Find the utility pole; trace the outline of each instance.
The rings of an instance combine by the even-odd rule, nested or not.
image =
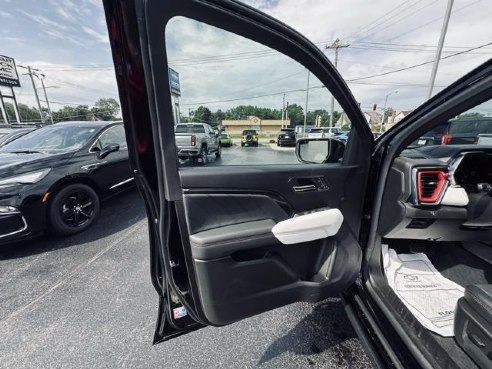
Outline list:
[[[337,70],[338,61],[339,49],[342,48],[349,47],[349,44],[342,44],[339,38],[338,38],[329,46],[325,46],[325,49],[333,49],[335,50],[335,54],[334,65]],[[329,128],[333,127],[333,123],[334,103],[334,97],[332,93],[331,95],[330,110],[330,117]]]
[[[35,69],[31,68],[31,66],[25,66],[19,65],[19,67],[24,68],[28,70],[28,73],[27,73],[30,77],[32,84],[34,92],[38,107],[41,118],[41,122],[44,124],[45,123],[42,111],[41,105],[37,91],[37,89],[33,77],[35,73],[34,74],[33,70],[38,71]]]
[[[307,79],[306,92],[305,105],[304,124],[304,129],[303,136],[304,138],[306,133],[307,115],[308,106],[309,92],[309,86],[310,72],[308,69]]]
[[[283,95],[282,107],[281,120],[281,127],[284,128],[286,127],[284,127],[285,109],[285,92]]]
[[[451,14],[451,11],[453,6],[454,0],[448,0],[448,2],[444,19],[439,40],[438,46],[436,52],[433,66],[429,83],[428,98],[431,98],[439,63],[441,56],[447,30]]]
[[[48,111],[50,118],[51,124],[54,124],[52,114],[50,107],[49,102],[46,91],[46,88],[44,84],[44,80],[45,76],[44,74],[40,74],[41,77],[40,77],[36,75],[40,80],[42,85],[42,88],[44,92],[45,99],[47,106]]]

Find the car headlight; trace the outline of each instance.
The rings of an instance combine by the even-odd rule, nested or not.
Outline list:
[[[39,182],[42,179],[50,172],[51,168],[48,168],[43,170],[25,173],[6,178],[0,179],[0,186],[4,186],[16,184],[31,184]]]

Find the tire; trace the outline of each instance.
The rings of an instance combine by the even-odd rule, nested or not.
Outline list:
[[[244,147],[244,143],[241,142],[241,147]]]
[[[100,212],[100,201],[96,192],[90,187],[84,184],[69,184],[57,192],[52,199],[48,211],[48,219],[50,232],[57,235],[71,235],[85,230],[91,226],[98,217]]]
[[[221,145],[219,145],[215,154],[216,158],[220,158],[221,156]]]
[[[205,165],[207,162],[208,160],[207,153],[208,155],[207,148],[204,144],[201,148],[199,155],[197,158],[197,162],[199,158],[200,160],[201,158],[201,165]]]

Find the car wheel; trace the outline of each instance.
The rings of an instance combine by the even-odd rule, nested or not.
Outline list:
[[[59,235],[69,235],[77,233],[89,228],[99,215],[100,211],[100,201],[96,192],[90,187],[84,184],[70,184],[56,193],[49,206],[48,215],[49,228],[52,233]]]
[[[208,158],[207,155],[207,150],[206,146],[202,146],[201,150],[199,154],[199,159],[201,160],[201,164],[204,165],[206,164]]]
[[[244,147],[244,143],[241,143],[241,147]]]
[[[220,158],[221,156],[221,146],[219,145],[217,150],[215,154],[216,156],[216,158]]]

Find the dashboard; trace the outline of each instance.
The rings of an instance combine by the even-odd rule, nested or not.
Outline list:
[[[395,160],[389,174],[384,196],[378,230],[380,235],[387,238],[398,238],[443,241],[492,240],[492,146],[466,145],[454,145],[452,146],[429,146],[406,150]]]

